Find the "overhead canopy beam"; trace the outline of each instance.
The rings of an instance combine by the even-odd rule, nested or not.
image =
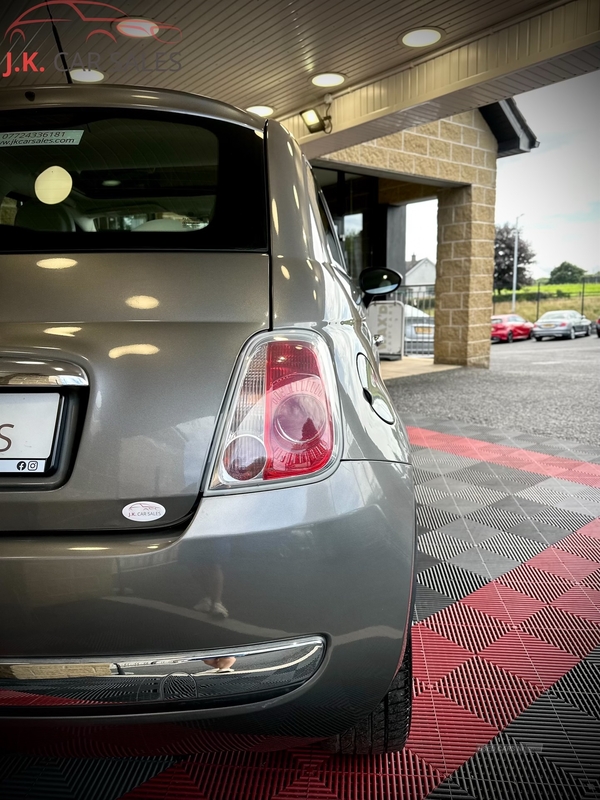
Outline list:
[[[279,120],[297,137],[307,157],[312,159],[404,129],[487,105],[503,99],[600,68],[600,0],[573,0],[544,11],[502,29],[487,34],[478,39],[421,60],[392,74],[380,77],[365,85],[334,95],[330,110],[333,130],[330,134],[309,134],[299,114]]]

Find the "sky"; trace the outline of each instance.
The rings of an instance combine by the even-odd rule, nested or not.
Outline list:
[[[519,223],[521,235],[530,242],[537,256],[530,269],[534,278],[549,276],[550,270],[564,261],[569,261],[589,272],[600,271],[600,71],[589,74],[517,96],[517,104],[540,142],[540,146],[529,153],[498,159],[496,223],[514,222],[518,214],[524,214]],[[436,239],[436,200],[409,205],[407,213],[407,235],[406,258],[410,259],[412,254],[435,261]]]

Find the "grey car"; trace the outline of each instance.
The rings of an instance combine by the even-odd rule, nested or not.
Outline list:
[[[168,742],[169,753],[199,748],[211,732],[249,736],[326,738],[336,752],[385,752],[402,748],[409,728],[411,683],[410,635],[415,553],[415,512],[408,440],[378,373],[372,338],[365,324],[365,299],[396,289],[400,278],[389,270],[367,269],[355,287],[348,274],[328,210],[304,156],[286,128],[209,99],[154,89],[68,86],[2,90],[0,97],[1,298],[0,325],[0,723],[6,748],[25,749],[37,738],[87,753]]]
[[[404,311],[405,327],[404,350],[405,354],[420,355],[433,355],[434,349],[434,339],[435,325],[433,317],[415,306],[404,304]]]
[[[532,337],[539,341],[546,337],[555,338],[575,339],[578,336],[590,336],[592,325],[591,321],[577,311],[571,310],[548,311],[540,317],[534,325],[532,332]]]

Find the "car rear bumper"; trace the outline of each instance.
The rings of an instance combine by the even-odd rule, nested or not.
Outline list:
[[[534,331],[533,336],[537,338],[551,337],[554,338],[562,338],[566,336],[570,336],[570,329],[560,328],[562,329],[552,329],[538,330]]]
[[[52,726],[66,737],[84,728],[87,748],[104,726],[157,723],[269,736],[326,736],[349,727],[372,710],[386,692],[400,662],[412,610],[415,539],[414,506],[411,468],[403,463],[343,461],[335,473],[321,482],[269,491],[204,498],[185,532],[109,535],[34,536],[3,539],[0,555],[0,722],[27,738],[32,728]],[[214,673],[216,658],[237,658],[226,673]],[[72,676],[57,680],[51,665]],[[121,672],[143,671],[140,676],[115,675]],[[264,669],[262,687],[257,679],[256,669]]]

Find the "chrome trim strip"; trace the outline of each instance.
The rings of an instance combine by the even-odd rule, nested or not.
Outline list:
[[[5,357],[0,358],[0,386],[36,387],[89,386],[89,381],[87,375],[79,366],[62,360],[45,360],[32,356],[14,356],[9,358]]]
[[[146,656],[74,658],[60,659],[0,659],[0,709],[43,706],[47,710],[66,705],[70,714],[82,706],[108,706],[150,704],[154,707],[157,702],[192,702],[196,707],[209,703],[213,706],[234,696],[237,702],[249,702],[256,693],[281,694],[300,685],[314,675],[325,654],[325,641],[320,635],[243,647],[223,648],[193,652]]]

